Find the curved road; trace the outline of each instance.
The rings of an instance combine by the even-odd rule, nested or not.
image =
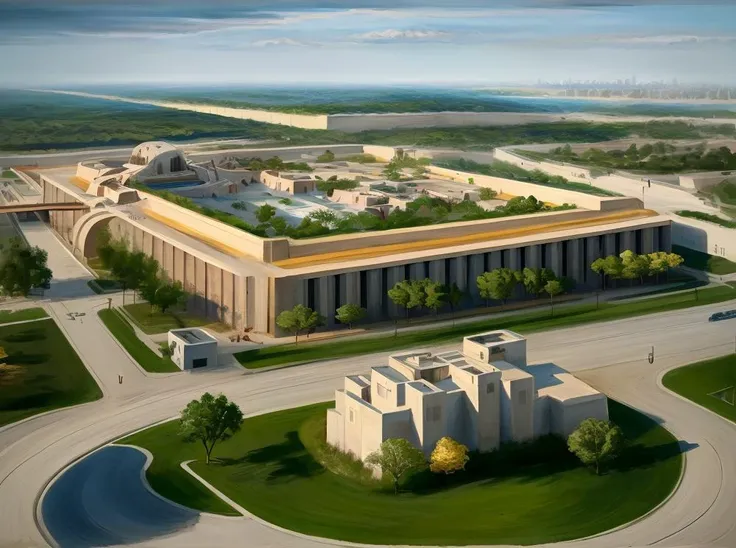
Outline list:
[[[682,485],[664,508],[632,526],[605,536],[567,544],[582,548],[658,545],[736,547],[736,426],[658,388],[657,377],[667,368],[734,352],[735,321],[706,322],[712,312],[734,308],[734,302],[531,335],[528,339],[530,363],[551,361],[570,370],[617,399],[651,413],[687,445],[687,469]],[[71,462],[116,437],[175,415],[188,401],[206,390],[221,391],[241,405],[246,414],[328,400],[346,374],[364,372],[372,365],[383,364],[388,353],[336,360],[247,376],[234,367],[193,374],[154,377],[142,374],[104,333],[92,340],[85,335],[97,316],[89,313],[83,327],[63,318],[59,321],[103,386],[105,400],[45,415],[0,429],[0,546],[43,546],[46,542],[36,523],[38,497],[49,481]],[[100,491],[80,494],[67,502],[72,510],[85,514],[108,535],[106,544],[139,543],[152,546],[314,546],[326,544],[279,531],[248,518],[226,518],[204,515],[174,525],[163,534],[138,524],[134,527],[115,516],[100,515]],[[76,528],[62,526],[50,513],[49,525],[57,538],[75,547],[85,541],[74,537]],[[118,494],[116,486],[121,482],[111,482],[109,497],[143,493],[137,488]],[[652,344],[658,358],[652,366],[645,360]],[[94,298],[75,301],[74,307],[94,306]],[[124,371],[127,380],[121,387],[116,381],[118,371]],[[109,479],[93,466],[88,469],[95,477]],[[80,461],[85,468],[102,456]],[[171,508],[159,510],[170,516]],[[52,305],[70,307],[69,302]]]

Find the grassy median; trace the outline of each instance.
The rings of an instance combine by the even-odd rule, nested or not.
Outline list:
[[[55,322],[50,319],[21,324],[0,326],[0,344],[7,355],[0,367],[0,427],[30,416],[55,409],[92,401],[102,397],[102,392]]]
[[[0,310],[0,324],[4,324],[23,321],[39,319],[48,317],[47,313],[41,308],[38,307],[34,308],[28,308],[14,311],[8,310]]]
[[[670,371],[662,378],[664,386],[696,403],[701,405],[736,423],[736,353],[728,356],[696,363]]]
[[[654,508],[672,492],[681,474],[682,459],[676,439],[646,416],[615,402],[609,402],[611,418],[621,426],[630,444],[609,470],[599,477],[566,454],[536,457],[536,464],[520,465],[514,461],[502,469],[491,466],[471,478],[455,477],[447,486],[429,490],[405,490],[397,496],[378,482],[362,482],[330,472],[319,463],[310,449],[324,444],[324,416],[331,403],[303,407],[246,419],[239,434],[215,447],[216,461],[209,465],[203,463],[203,450],[199,444],[185,444],[177,434],[178,423],[174,421],[137,433],[120,442],[146,447],[155,456],[147,476],[154,490],[182,504],[215,512],[221,501],[205,491],[178,466],[183,460],[196,459],[191,469],[247,510],[276,525],[302,533],[346,541],[387,544],[534,544],[560,541],[592,535],[629,522]]]
[[[141,367],[147,371],[155,373],[176,372],[181,370],[167,357],[160,357],[156,354],[138,338],[133,328],[122,315],[122,314],[114,309],[105,309],[98,312],[100,318],[110,332]]]
[[[236,359],[245,367],[250,369],[345,357],[361,354],[374,353],[410,347],[458,340],[465,336],[488,330],[509,329],[525,334],[550,329],[569,327],[589,323],[609,321],[649,314],[676,310],[736,299],[736,288],[721,286],[630,302],[612,303],[601,303],[597,309],[595,304],[571,306],[557,309],[553,318],[548,310],[517,314],[497,319],[491,319],[449,327],[399,333],[396,337],[390,335],[354,339],[346,338],[335,342],[290,344],[248,350],[235,354]]]

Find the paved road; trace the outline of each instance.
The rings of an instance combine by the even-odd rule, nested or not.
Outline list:
[[[693,449],[688,452],[688,469],[684,485],[665,509],[629,529],[574,546],[603,548],[626,545],[646,545],[674,533],[664,546],[706,543],[725,547],[736,545],[732,516],[736,501],[736,459],[736,427],[657,389],[656,377],[664,368],[731,352],[736,328],[733,322],[707,323],[708,314],[733,307],[732,303],[609,323],[536,334],[529,337],[529,357],[532,362],[552,361],[581,375],[615,397],[657,416]],[[246,414],[328,400],[345,374],[364,372],[372,365],[384,363],[385,354],[326,362],[254,375],[244,375],[235,368],[158,378],[132,377],[123,397],[117,384],[110,385],[105,372],[110,366],[105,360],[88,363],[101,380],[106,393],[119,395],[102,401],[40,417],[0,431],[0,539],[7,544],[43,545],[43,539],[33,519],[37,495],[50,478],[74,459],[116,437],[176,414],[189,400],[205,391],[223,392],[240,404]],[[160,546],[250,545],[254,546],[309,546],[306,540],[273,530],[249,519],[226,519],[204,515],[194,524],[166,537],[153,537],[142,544]],[[649,365],[645,357],[653,343],[659,353],[655,365]],[[108,531],[108,535],[125,535],[125,529]],[[72,332],[73,341],[78,344],[81,333]],[[141,541],[139,537],[123,537],[130,542]],[[89,509],[76,507],[84,515]]]

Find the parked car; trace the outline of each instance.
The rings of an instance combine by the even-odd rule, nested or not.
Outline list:
[[[709,317],[709,321],[712,322],[723,320],[736,318],[736,310],[729,310],[731,311],[719,312],[713,314]]]

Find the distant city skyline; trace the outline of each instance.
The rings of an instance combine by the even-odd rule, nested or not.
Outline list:
[[[130,2],[95,0],[0,0],[0,86],[8,87],[118,84],[181,85],[275,84],[280,85],[350,84],[375,86],[401,84],[468,85],[573,81],[614,81],[636,78],[639,82],[676,80],[681,84],[736,84],[736,6],[731,2],[688,3],[678,0],[642,0],[633,5],[619,0],[524,0],[491,2],[476,0],[391,0],[252,0],[246,3],[237,0]]]

